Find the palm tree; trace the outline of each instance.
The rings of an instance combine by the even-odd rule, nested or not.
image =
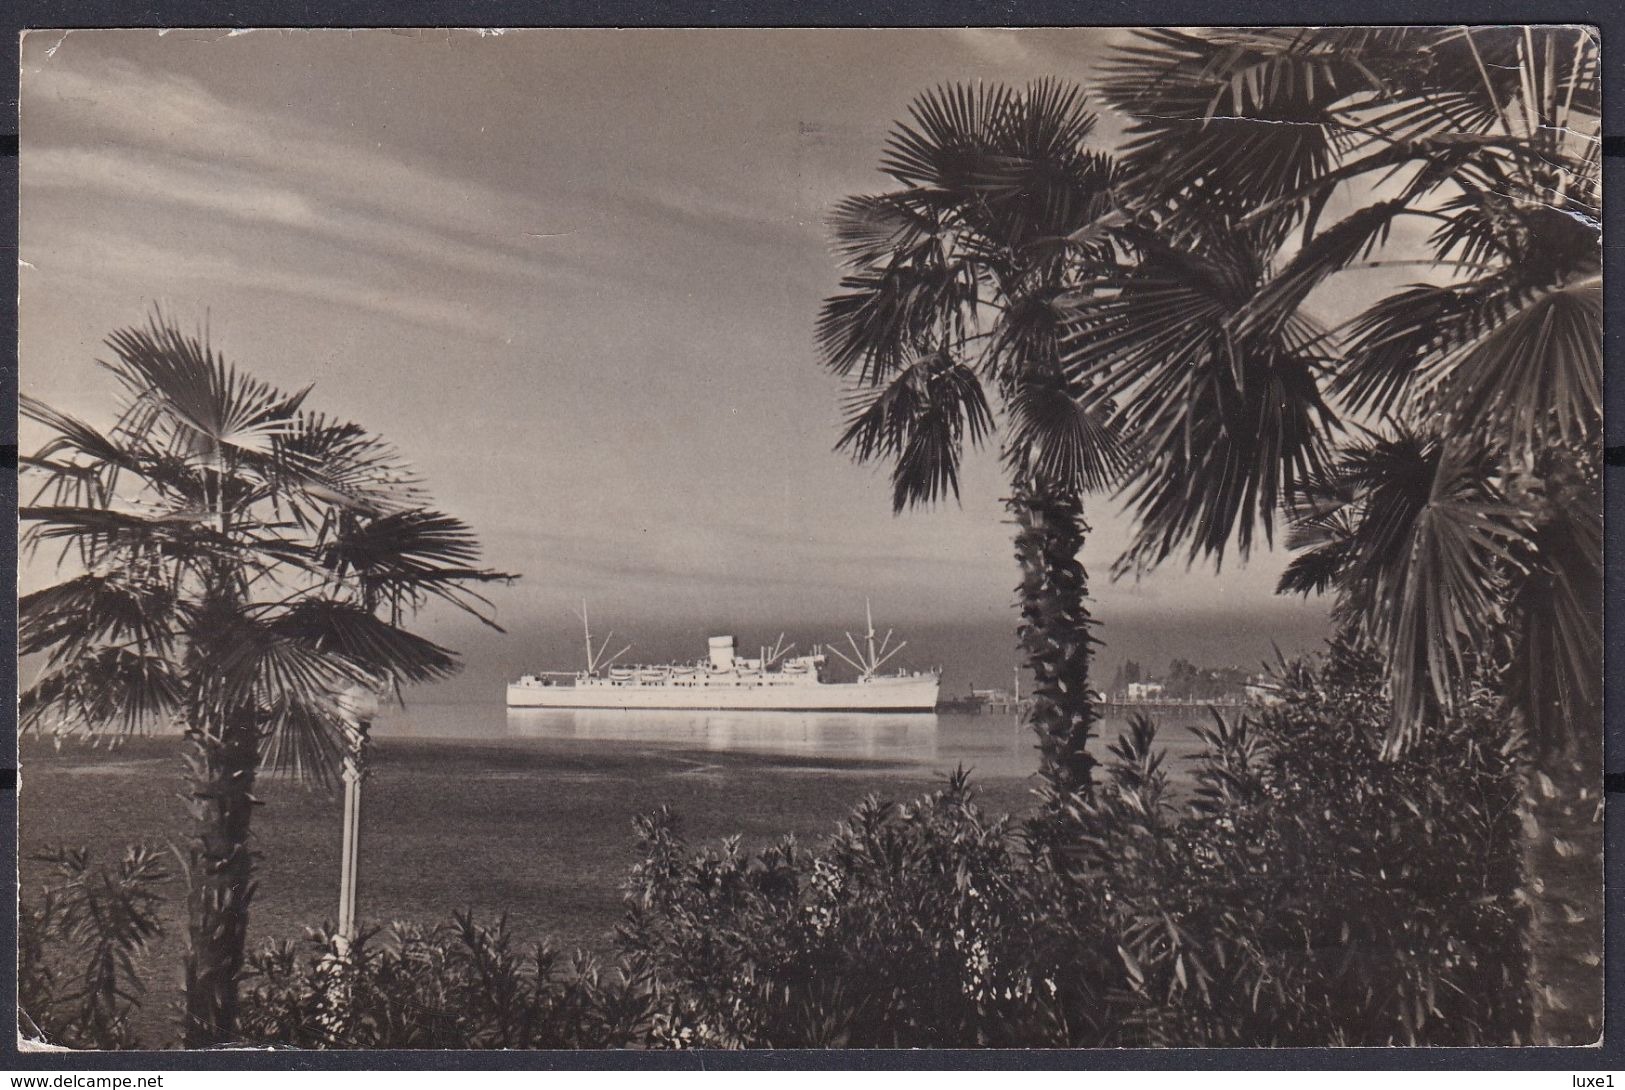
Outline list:
[[[1007,429],[1001,453],[1010,478],[1023,622],[1018,635],[1035,679],[1031,714],[1046,776],[1060,791],[1086,790],[1094,763],[1086,748],[1096,716],[1087,682],[1092,640],[1085,571],[1076,559],[1084,538],[1081,496],[1115,480],[1126,465],[1126,449],[1098,406],[1085,405],[1078,396],[1089,377],[1062,373],[1059,348],[1070,294],[1079,290],[1083,273],[1110,256],[1111,193],[1119,174],[1111,159],[1084,147],[1096,123],[1080,89],[1043,81],[1019,91],[1000,86],[948,86],[920,96],[890,136],[881,168],[897,187],[840,201],[830,220],[836,249],[846,269],[840,292],[826,299],[816,329],[825,364],[850,382],[847,423],[838,445],[861,461],[890,461],[894,511],[958,496],[958,472],[965,444],[979,445],[995,430],[994,399]]]
[[[19,650],[43,656],[44,666],[19,701],[24,729],[123,734],[166,722],[182,728],[186,753],[185,792],[195,830],[188,850],[189,922],[183,1038],[189,1048],[231,1040],[250,904],[256,889],[250,836],[256,774],[263,768],[326,779],[341,754],[346,727],[339,697],[352,687],[392,687],[446,676],[458,665],[452,652],[399,626],[404,614],[432,597],[483,616],[471,584],[511,577],[477,567],[478,543],[461,521],[426,509],[417,482],[390,447],[356,426],[305,409],[308,390],[287,394],[230,366],[201,336],[187,336],[157,313],[147,325],[114,332],[106,366],[121,387],[120,413],[106,431],[23,395],[21,413],[54,434],[21,468],[37,484],[20,508],[25,549],[60,546],[56,566],[74,573],[19,602]]]
[[[1108,66],[1103,93],[1133,119],[1125,160],[1133,181],[1125,203],[1144,244],[1086,300],[1066,347],[1070,374],[1093,375],[1090,395],[1123,404],[1120,418],[1161,426],[1161,447],[1132,488],[1144,521],[1138,556],[1155,562],[1178,540],[1214,553],[1233,529],[1211,515],[1219,497],[1283,473],[1279,490],[1257,489],[1251,517],[1269,531],[1274,501],[1286,503],[1300,555],[1282,589],[1337,592],[1339,617],[1385,652],[1394,711],[1391,745],[1402,747],[1450,711],[1471,674],[1497,662],[1504,671],[1511,713],[1532,741],[1527,860],[1535,894],[1532,946],[1537,1038],[1557,1044],[1594,1041],[1600,1026],[1600,524],[1601,330],[1598,45],[1584,28],[1387,28],[1143,33]],[[1319,416],[1324,395],[1359,428],[1341,452],[1294,459],[1289,446],[1264,442],[1247,454],[1249,416],[1311,409]],[[1356,317],[1318,322],[1305,301],[1373,253],[1429,272],[1431,281],[1390,290]],[[1206,392],[1181,398],[1223,350],[1243,412]],[[1418,262],[1389,236],[1401,216],[1432,227]],[[1291,376],[1272,369],[1255,338],[1267,333],[1304,362]],[[1219,459],[1210,452],[1228,441],[1242,456]],[[1322,230],[1328,209],[1351,209]]]

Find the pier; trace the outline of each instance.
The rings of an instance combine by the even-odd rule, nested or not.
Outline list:
[[[1267,701],[1231,696],[1214,699],[1180,698],[1129,699],[1121,697],[1102,697],[1093,702],[1104,716],[1124,716],[1136,713],[1200,712],[1209,709],[1229,710],[1264,706]],[[982,714],[986,713],[1023,714],[1031,705],[1031,698],[1015,698],[1007,694],[985,696],[978,692],[969,697],[942,701],[937,706],[937,711],[964,714]]]

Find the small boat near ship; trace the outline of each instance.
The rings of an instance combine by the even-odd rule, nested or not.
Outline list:
[[[587,654],[586,668],[575,672],[536,671],[507,684],[506,704],[511,708],[679,709],[753,711],[930,713],[936,708],[941,670],[881,672],[907,643],[893,644],[890,630],[878,641],[870,610],[862,645],[848,632],[851,656],[832,646],[815,646],[810,654],[791,655],[795,645],[785,646],[782,634],[772,647],[762,647],[756,657],[741,657],[732,634],[709,637],[707,658],[696,662],[652,665],[614,665],[631,646],[605,657],[612,634],[595,644],[583,602],[582,617]],[[826,668],[831,654],[850,665],[858,674],[852,681],[832,681]]]

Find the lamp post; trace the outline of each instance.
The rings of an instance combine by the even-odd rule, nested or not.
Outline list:
[[[337,942],[341,953],[347,953],[356,933],[356,912],[361,796],[361,782],[365,773],[365,753],[369,740],[370,726],[378,711],[379,699],[373,690],[357,685],[342,693],[338,699],[345,736],[345,750],[341,774],[344,787],[344,811],[340,866],[340,885]]]

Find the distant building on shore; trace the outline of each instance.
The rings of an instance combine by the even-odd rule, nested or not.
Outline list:
[[[1263,705],[1273,705],[1281,703],[1279,685],[1268,674],[1260,674],[1249,679],[1245,687],[1245,695],[1248,703]]]
[[[1126,687],[1126,698],[1130,702],[1154,701],[1162,698],[1164,694],[1164,685],[1159,682],[1148,681],[1144,682],[1131,682]]]

